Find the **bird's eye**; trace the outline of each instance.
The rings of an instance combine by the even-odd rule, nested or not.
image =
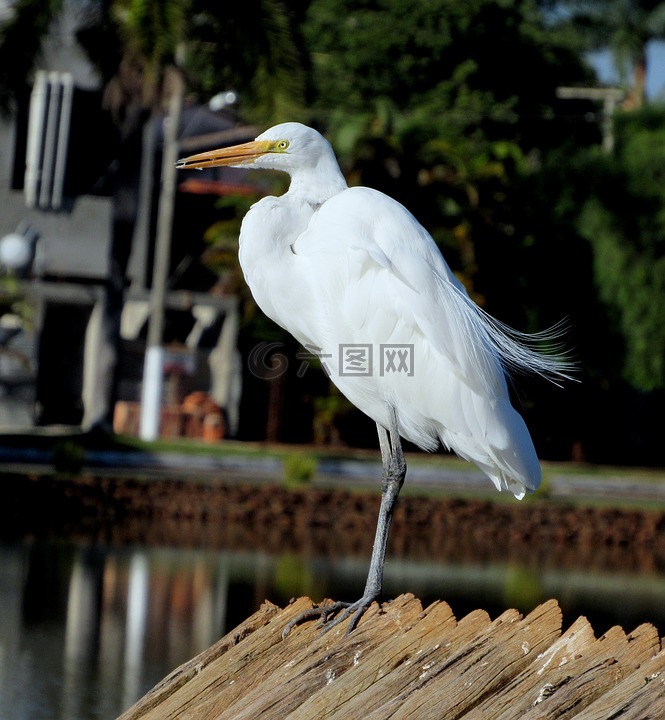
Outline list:
[[[276,144],[277,149],[282,150],[286,150],[289,146],[289,142],[286,140],[281,140]]]

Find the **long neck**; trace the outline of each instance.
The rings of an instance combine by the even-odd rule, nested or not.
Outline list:
[[[293,196],[302,198],[312,205],[319,205],[348,187],[334,155],[331,151],[320,156],[315,166],[311,168],[299,168],[291,172],[291,183],[287,194]]]

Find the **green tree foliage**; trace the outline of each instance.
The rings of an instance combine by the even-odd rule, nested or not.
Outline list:
[[[581,82],[590,76],[576,55],[575,38],[550,30],[538,5],[530,0],[516,2],[481,0],[383,0],[363,2],[348,0],[313,0],[302,30],[312,58],[313,117],[329,132],[351,182],[377,187],[403,202],[425,225],[445,251],[447,258],[481,303],[486,295],[505,296],[491,271],[497,260],[507,262],[520,241],[515,227],[514,181],[532,168],[535,156],[562,143],[572,129],[562,117],[571,112],[556,99],[556,85]],[[586,141],[593,129],[586,126],[582,141]]]
[[[266,124],[298,119],[303,113],[306,74],[304,54],[297,41],[295,27],[297,16],[287,10],[286,5],[275,0],[246,0],[230,7],[210,0],[191,0],[188,16],[187,43],[183,51],[190,90],[205,99],[221,91],[233,89],[239,92],[243,116],[252,122]]]
[[[579,220],[579,231],[593,247],[593,271],[600,299],[606,305],[617,332],[623,339],[623,351],[620,356],[621,370],[624,379],[637,390],[665,389],[665,109],[655,109],[620,116],[617,129],[618,140],[615,157],[596,154],[588,159],[593,165],[596,181],[588,200],[582,205]]]
[[[575,38],[554,32],[546,24],[538,5],[531,0],[434,0],[424,3],[419,0],[381,0],[363,3],[353,0],[313,0],[303,30],[312,57],[315,106],[325,113],[336,107],[348,114],[372,111],[377,98],[388,98],[399,111],[414,116],[427,134],[444,124],[466,134],[480,131],[491,139],[517,137],[523,148],[551,143],[554,138],[543,136],[544,124],[555,115],[556,101],[553,90],[557,84],[589,78],[578,60],[573,43]]]

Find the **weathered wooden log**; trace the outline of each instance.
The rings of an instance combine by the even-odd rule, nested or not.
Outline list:
[[[493,621],[480,609],[457,621],[446,602],[436,602],[424,610],[413,595],[404,595],[380,606],[375,602],[354,631],[345,637],[346,621],[323,635],[317,622],[302,623],[282,640],[283,627],[313,602],[303,597],[282,609],[266,601],[257,612],[207,650],[174,671],[118,719],[123,720],[343,720],[356,719],[481,720],[530,720],[549,718],[596,720],[603,718],[665,718],[665,649],[654,627],[645,623],[629,634],[616,626],[597,639],[588,621],[582,616],[562,635],[560,608],[554,599],[542,604],[525,617],[510,609]]]

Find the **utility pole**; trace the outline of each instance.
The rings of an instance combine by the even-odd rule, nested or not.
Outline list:
[[[614,150],[614,138],[613,117],[617,104],[624,98],[625,94],[623,90],[616,88],[574,87],[560,87],[556,89],[556,96],[562,99],[583,99],[599,101],[603,102],[601,127],[602,137],[602,147],[605,152],[610,153]]]
[[[164,120],[161,180],[150,303],[150,311],[142,386],[140,432],[141,440],[154,440],[158,437],[161,411],[161,401],[163,381],[163,366],[164,350],[162,346],[166,292],[170,259],[170,252],[175,195],[176,175],[175,165],[178,151],[178,132],[183,99],[183,81],[180,73],[174,72],[168,114]]]

